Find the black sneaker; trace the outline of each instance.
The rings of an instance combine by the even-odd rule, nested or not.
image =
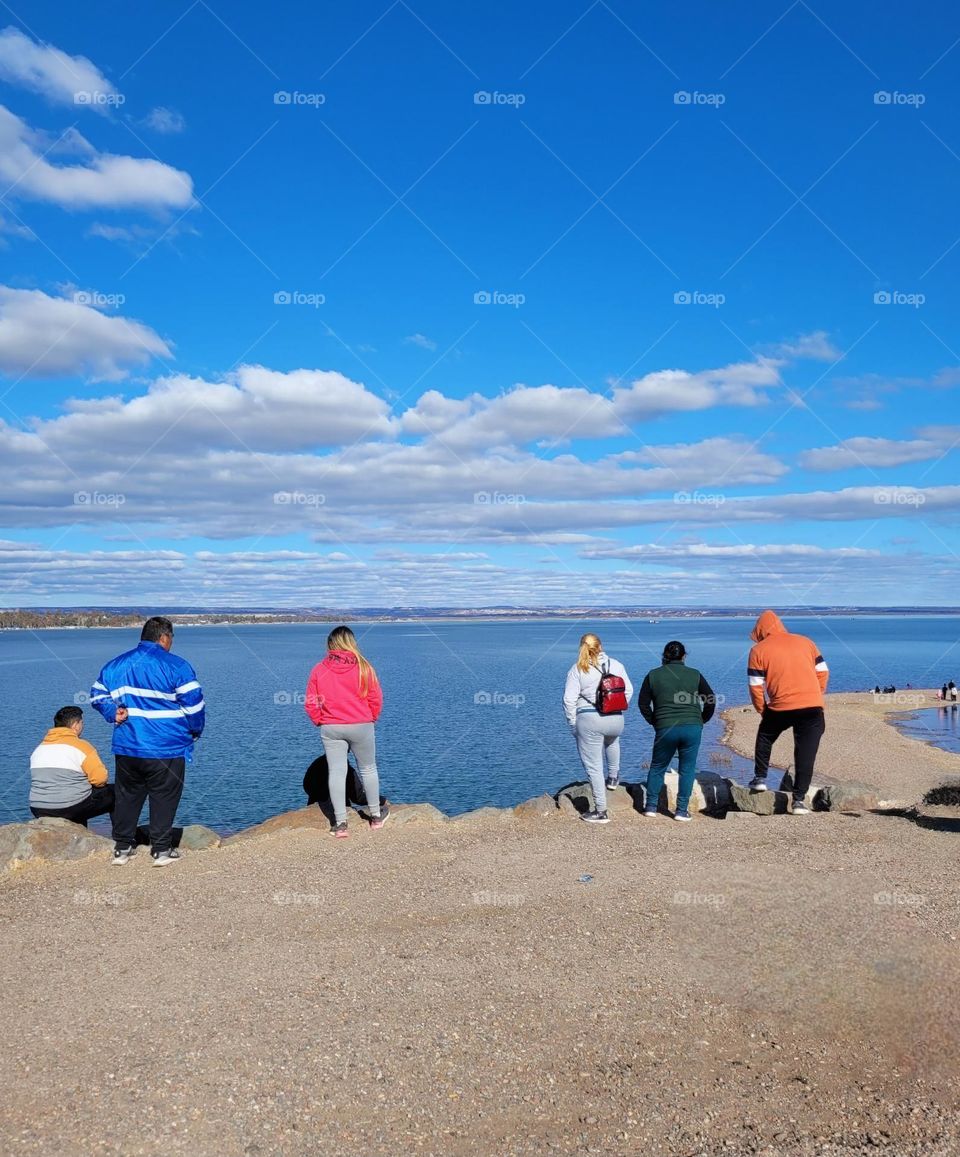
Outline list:
[[[112,864],[119,866],[125,866],[136,854],[136,847],[123,848],[119,847],[115,847],[113,854]]]
[[[151,857],[153,861],[153,866],[165,866],[178,861],[181,857],[178,850],[172,848],[157,852],[151,852]]]
[[[765,778],[759,777],[755,777],[748,783],[749,790],[753,793],[760,793],[765,792],[768,790]]]
[[[611,778],[606,781],[606,790],[611,791],[618,790],[621,786],[619,777]]]
[[[586,813],[582,814],[580,818],[585,822],[596,824],[605,824],[610,822],[609,816],[607,811],[600,812],[594,809]]]
[[[794,799],[792,805],[792,814],[797,815],[806,815],[810,814],[810,810],[806,805],[803,799]]]
[[[390,817],[391,813],[388,805],[384,804],[381,807],[379,816],[370,816],[370,826],[371,830],[380,830]]]

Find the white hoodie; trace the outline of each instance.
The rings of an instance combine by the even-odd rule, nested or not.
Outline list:
[[[596,695],[603,668],[607,668],[608,674],[617,675],[624,679],[627,702],[632,700],[633,688],[626,671],[622,664],[601,651],[595,667],[591,667],[588,672],[582,672],[576,664],[571,667],[567,675],[563,700],[564,711],[567,721],[571,727],[575,726],[577,710],[595,710]]]

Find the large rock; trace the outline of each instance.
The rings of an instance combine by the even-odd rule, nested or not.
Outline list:
[[[843,783],[824,785],[815,791],[813,798],[813,809],[820,811],[854,811],[858,812],[876,809],[880,802],[880,790],[875,786],[860,782],[852,781]]]
[[[741,811],[761,815],[784,814],[788,812],[791,796],[786,792],[769,790],[765,792],[753,793],[746,787],[728,778],[727,783],[730,790],[732,808]]]
[[[560,815],[580,815],[594,808],[594,799],[592,789],[589,782],[577,782],[562,789],[557,793],[556,804]],[[620,789],[606,792],[607,808],[612,817],[637,815],[640,805],[636,801],[642,798],[640,785],[629,784]]]
[[[514,817],[514,809],[499,808],[491,806],[487,806],[465,812],[451,818],[450,822],[463,826],[489,822],[502,822],[512,821]],[[555,808],[551,798],[551,806]]]
[[[0,827],[0,869],[13,869],[29,861],[58,862],[81,859],[99,852],[108,853],[113,847],[112,840],[89,831],[83,827],[61,818],[47,817]]]
[[[559,814],[557,803],[551,795],[545,794],[522,802],[513,809],[513,815],[520,820],[538,819],[550,819],[557,818]]]
[[[727,779],[713,772],[703,772],[696,776],[697,787],[704,800],[703,811],[713,813],[723,813],[732,808],[732,799]]]
[[[178,841],[175,846],[188,850],[203,850],[219,846],[222,838],[210,828],[197,824],[193,824],[183,827]]]
[[[426,826],[437,826],[446,824],[450,822],[449,818],[441,811],[429,803],[421,803],[409,805],[391,805],[391,816],[389,827],[393,828],[411,824]]]
[[[276,815],[267,820],[243,830],[228,838],[227,843],[237,842],[277,832],[307,828],[325,831],[329,829],[330,820],[318,806],[314,805]]]

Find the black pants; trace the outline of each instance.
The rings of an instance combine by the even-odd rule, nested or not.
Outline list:
[[[117,755],[116,760],[115,789],[116,801],[113,816],[113,837],[117,847],[128,848],[137,844],[137,824],[141,810],[148,796],[150,805],[149,824],[151,850],[153,854],[168,850],[172,842],[172,826],[184,787],[185,761],[183,757],[171,759],[155,759]]]
[[[89,796],[77,803],[65,808],[55,809],[30,807],[33,817],[51,817],[62,818],[86,827],[89,819],[112,813],[115,805],[115,793],[113,784],[92,788]]]
[[[795,799],[803,799],[810,787],[819,745],[825,730],[824,711],[819,707],[776,711],[766,707],[763,712],[756,739],[754,776],[761,778],[766,778],[774,742],[786,729],[794,728],[794,765],[793,774],[794,784],[793,795]]]

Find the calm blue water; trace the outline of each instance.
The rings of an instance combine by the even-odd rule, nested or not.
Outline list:
[[[378,755],[384,793],[395,801],[430,801],[450,815],[485,805],[508,806],[581,777],[579,762],[560,707],[564,679],[584,630],[597,628],[608,652],[623,661],[637,687],[669,639],[678,638],[689,648],[689,663],[700,668],[729,705],[746,701],[745,668],[752,619],[643,622],[534,621],[522,623],[371,624],[357,627],[362,646],[380,673],[387,703],[378,728]],[[302,695],[310,668],[323,655],[327,626],[177,627],[177,650],[194,663],[204,687],[209,718],[178,813],[179,823],[200,822],[222,831],[234,830],[303,804],[302,772],[320,750],[319,737],[302,710]],[[0,823],[27,818],[28,756],[50,724],[55,710],[88,690],[104,661],[136,644],[139,632],[122,630],[0,631]],[[929,687],[960,676],[960,617],[874,617],[798,619],[788,625],[815,638],[831,665],[831,690],[862,690],[889,683]],[[623,742],[623,777],[643,780],[653,734],[634,709],[628,720]],[[85,736],[98,747],[109,767],[110,728],[89,708]],[[701,764],[707,770],[722,728],[716,719],[707,728]],[[746,761],[737,759],[721,771],[748,779]],[[474,703],[486,691],[495,702]]]
[[[897,728],[912,738],[927,742],[951,752],[960,753],[960,707],[954,705],[937,707],[906,713],[896,718]]]

